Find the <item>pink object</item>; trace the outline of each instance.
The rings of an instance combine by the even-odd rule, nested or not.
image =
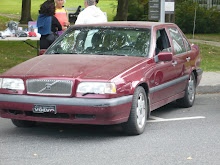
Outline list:
[[[34,32],[30,32],[28,33],[29,37],[37,37],[37,34]]]

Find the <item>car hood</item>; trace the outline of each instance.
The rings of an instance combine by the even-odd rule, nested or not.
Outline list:
[[[144,60],[147,58],[137,57],[114,56],[98,55],[42,55],[29,60],[18,65],[14,67],[2,75],[8,77],[26,77],[30,78],[31,77],[67,77],[71,78],[90,79],[109,79],[119,74],[129,68],[135,65],[139,62]]]

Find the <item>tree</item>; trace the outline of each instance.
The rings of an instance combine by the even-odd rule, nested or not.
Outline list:
[[[148,4],[149,0],[131,0],[129,1],[128,10],[128,15],[127,20],[130,21],[148,21]]]
[[[29,22],[27,21],[32,21],[31,14],[31,0],[22,0],[22,7],[21,20],[19,22],[23,24],[27,24]]]
[[[219,33],[220,29],[220,13],[219,9],[215,8],[212,8],[208,9],[198,4],[188,0],[189,1],[184,1],[181,3],[177,4],[176,8],[175,17],[175,22],[181,29],[184,33],[192,33],[194,24],[195,8],[196,10],[196,24],[195,33]],[[183,10],[186,13],[184,14],[183,15]]]
[[[126,21],[127,19],[128,10],[128,6],[129,0],[118,0],[117,13],[115,19],[117,21]]]

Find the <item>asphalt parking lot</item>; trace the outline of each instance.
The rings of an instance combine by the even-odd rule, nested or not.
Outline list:
[[[110,164],[126,164],[161,165],[186,164],[199,165],[203,164],[208,165],[217,165],[220,161],[220,93],[216,94],[209,94],[197,95],[195,105],[190,108],[179,108],[174,102],[152,112],[145,131],[142,135],[136,136],[126,136],[119,125],[111,126],[68,125],[66,124],[53,124],[39,123],[37,127],[31,128],[17,128],[13,126],[10,120],[0,118],[0,165],[12,165],[16,164],[29,165],[50,164],[54,165],[69,164],[97,165]]]

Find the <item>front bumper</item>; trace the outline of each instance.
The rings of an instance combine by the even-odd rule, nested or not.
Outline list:
[[[198,86],[201,80],[203,71],[202,69],[197,69],[196,72],[197,76],[196,74],[197,80],[196,86]]]
[[[8,118],[13,119],[35,121],[43,122],[66,123],[89,124],[113,124],[122,123],[127,121],[129,116],[131,107],[132,95],[115,98],[109,99],[99,99],[77,98],[51,97],[34,96],[22,95],[18,95],[0,94],[0,116],[4,118]],[[55,105],[58,113],[54,114],[49,113],[37,114],[33,113],[33,107],[35,104],[48,105]]]

